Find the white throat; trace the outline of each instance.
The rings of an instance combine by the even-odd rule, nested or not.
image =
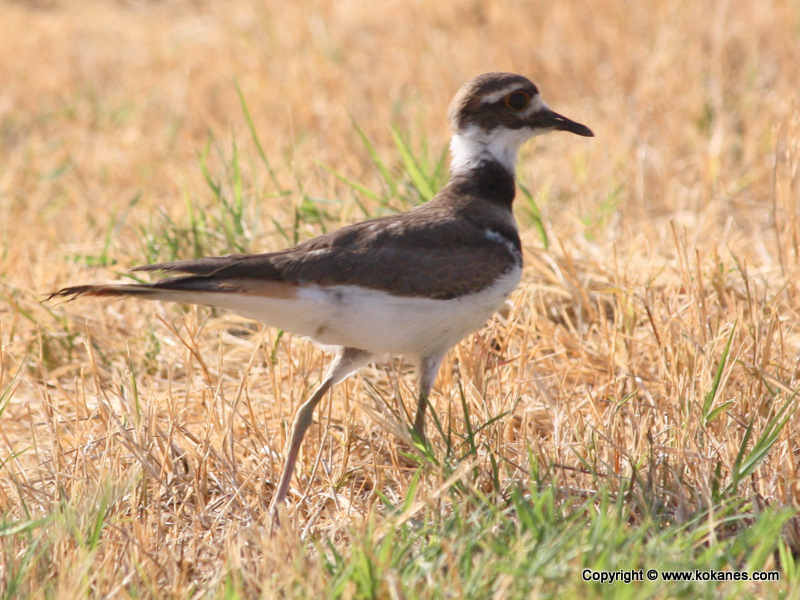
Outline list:
[[[495,161],[504,167],[509,173],[514,174],[518,150],[522,143],[529,139],[535,132],[528,128],[513,129],[497,128],[488,132],[475,125],[472,125],[453,135],[450,146],[452,156],[451,165],[451,173],[457,173],[471,170],[488,161]]]

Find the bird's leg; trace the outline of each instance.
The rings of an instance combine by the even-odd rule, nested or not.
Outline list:
[[[423,441],[426,439],[425,430],[425,413],[428,403],[428,398],[426,394],[420,391],[417,402],[417,409],[414,421],[413,430],[416,434],[418,434]]]
[[[277,515],[278,508],[286,499],[304,435],[313,420],[313,414],[316,407],[330,388],[369,361],[371,355],[364,351],[351,348],[342,348],[335,357],[323,381],[314,393],[298,410],[294,418],[281,477],[278,487],[270,504],[269,511],[273,517]]]
[[[327,377],[308,400],[298,409],[294,417],[281,477],[278,487],[270,505],[270,512],[274,515],[278,506],[285,501],[304,435],[313,420],[313,413],[317,405],[334,383],[331,377]]]
[[[420,437],[423,442],[426,441],[425,430],[425,412],[429,403],[428,398],[445,353],[440,353],[432,356],[425,357],[421,360],[419,368],[419,392],[416,415],[414,420],[413,431]]]

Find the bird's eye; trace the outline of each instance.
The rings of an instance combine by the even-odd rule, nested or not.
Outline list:
[[[518,91],[512,93],[505,97],[505,104],[510,108],[517,111],[523,110],[528,107],[532,96],[526,92],[522,91]]]

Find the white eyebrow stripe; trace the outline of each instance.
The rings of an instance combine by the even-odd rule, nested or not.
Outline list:
[[[549,110],[549,107],[542,101],[540,96],[537,94],[532,98],[530,103],[528,107],[524,110],[522,114],[529,116],[534,113],[544,109],[545,110]]]

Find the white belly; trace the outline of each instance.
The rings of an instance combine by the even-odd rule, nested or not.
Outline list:
[[[425,357],[445,350],[482,326],[499,307],[518,284],[521,276],[521,268],[516,268],[504,275],[492,286],[477,293],[448,300],[438,300],[413,297],[397,297],[384,292],[366,289],[355,286],[336,286],[327,288],[308,286],[300,289],[297,296],[291,300],[234,294],[214,294],[216,302],[210,304],[231,309],[247,317],[310,339],[322,345],[351,347],[361,349],[376,355],[402,355],[416,357]]]

